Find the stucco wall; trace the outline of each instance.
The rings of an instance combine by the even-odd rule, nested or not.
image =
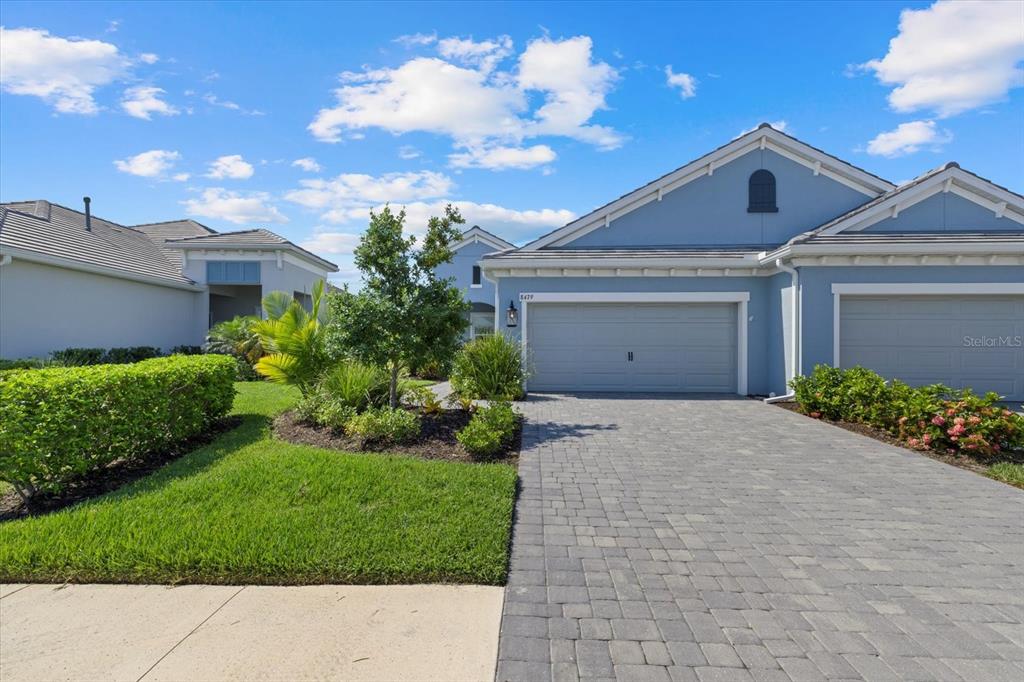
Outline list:
[[[992,210],[952,193],[940,193],[930,197],[899,212],[896,218],[887,217],[865,229],[864,232],[885,233],[916,232],[983,232],[1024,231],[1024,225],[1004,217],[998,219]]]
[[[436,273],[439,278],[452,278],[454,286],[463,291],[465,300],[471,302],[479,302],[493,305],[494,299],[494,286],[481,276],[481,286],[477,288],[471,287],[472,281],[472,267],[478,264],[483,255],[494,252],[495,248],[482,242],[472,243],[468,244],[457,251],[451,263],[443,264],[437,268]]]
[[[203,341],[205,328],[202,304],[205,294],[61,268],[16,259],[0,268],[0,358],[43,357],[53,351],[71,347],[98,347],[155,346],[167,350],[176,345],[200,345]]]
[[[701,177],[663,196],[662,202],[653,201],[567,244],[564,248],[660,246],[682,245],[695,246],[757,245],[762,246],[779,245],[797,234],[814,228],[870,200],[869,196],[822,175],[814,176],[813,171],[769,150],[755,150],[715,170],[713,175]],[[751,174],[762,167],[771,171],[776,179],[778,213],[748,213],[748,181]]]
[[[982,283],[1024,283],[1024,266],[976,266],[850,267],[803,267],[799,269],[802,300],[802,341],[803,373],[810,372],[816,364],[833,364],[833,295],[831,289],[833,283]]]
[[[527,278],[508,277],[499,279],[499,289],[502,306],[498,313],[499,330],[509,334],[517,340],[521,338],[522,326],[512,329],[506,328],[504,310],[511,298],[520,308],[519,293],[563,292],[749,292],[748,313],[748,393],[755,394],[781,393],[785,388],[783,357],[781,355],[781,310],[779,288],[789,284],[787,278],[749,277],[645,277],[603,278],[599,277]]]

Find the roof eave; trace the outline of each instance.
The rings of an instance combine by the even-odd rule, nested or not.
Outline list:
[[[16,259],[91,273],[150,284],[198,292],[206,289],[202,286],[192,283],[178,281],[128,272],[114,268],[61,257],[44,254],[29,250],[0,244],[0,254],[8,255]]]

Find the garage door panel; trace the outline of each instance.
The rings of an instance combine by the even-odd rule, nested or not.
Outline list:
[[[1024,348],[1016,347],[1014,339],[1024,334],[1024,296],[926,296],[856,297],[843,295],[840,306],[840,365],[844,367],[859,365],[873,369],[888,378],[898,378],[914,385],[941,383],[957,388],[970,387],[979,392],[995,391],[1013,400],[1024,400]],[[987,339],[983,344],[972,346],[964,339]]]
[[[527,338],[532,363],[531,390],[668,392],[701,391],[736,392],[736,304],[612,304],[590,303],[566,304],[533,303],[529,305]]]

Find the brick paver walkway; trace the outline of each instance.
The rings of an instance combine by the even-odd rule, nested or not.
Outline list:
[[[522,481],[499,647],[498,682],[591,679],[648,680],[1024,680],[1024,492],[994,481],[756,401],[540,395],[522,405],[527,418],[520,469]]]

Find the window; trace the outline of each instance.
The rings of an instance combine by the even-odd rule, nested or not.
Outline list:
[[[207,261],[207,283],[216,284],[260,284],[260,263],[256,261]]]
[[[480,266],[472,266],[472,286],[481,286],[481,270]]]
[[[778,212],[776,201],[776,181],[774,176],[769,170],[761,169],[750,175],[749,182],[749,195],[748,212],[755,213],[771,213]]]

